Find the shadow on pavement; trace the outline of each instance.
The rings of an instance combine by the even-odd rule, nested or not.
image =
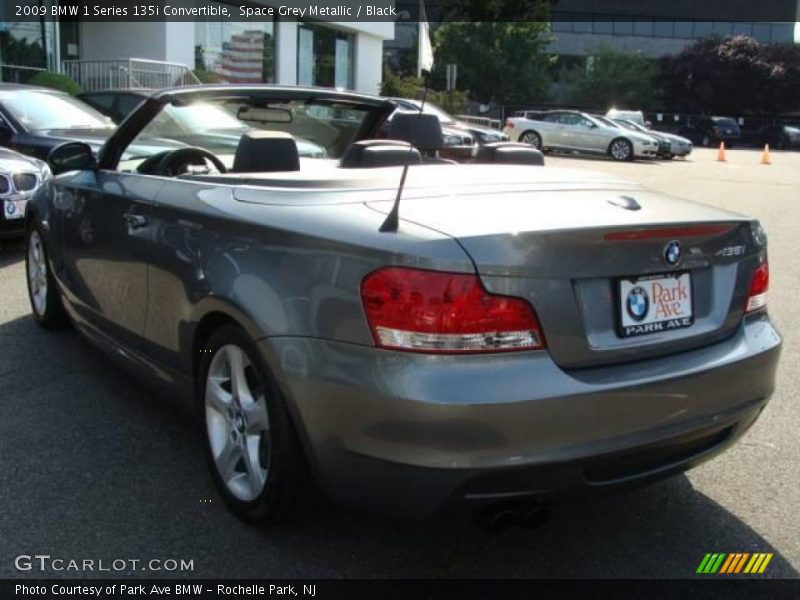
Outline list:
[[[173,575],[204,577],[610,577],[691,577],[706,552],[775,552],[765,577],[798,577],[798,571],[758,533],[725,508],[693,488],[688,478],[681,476],[646,487],[556,505],[553,518],[536,531],[517,529],[498,535],[489,534],[468,520],[440,518],[423,523],[405,523],[340,508],[319,499],[299,519],[267,529],[241,523],[224,508],[206,472],[195,424],[190,415],[153,396],[84,343],[74,331],[44,332],[27,317],[0,324],[0,411],[0,437],[5,443],[0,458],[0,531],[0,577],[31,576],[14,570],[13,557],[23,553],[43,553],[65,558],[181,558],[194,560],[194,570]],[[108,576],[102,573],[36,572],[36,577]],[[135,570],[114,575],[148,576],[154,574]]]
[[[24,260],[24,243],[20,240],[4,240],[0,242],[0,268],[4,267],[19,261]]]

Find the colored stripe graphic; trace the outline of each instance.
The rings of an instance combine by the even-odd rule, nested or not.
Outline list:
[[[723,564],[720,570],[720,573],[727,573],[731,567],[732,563],[733,563],[736,556],[735,554],[729,554],[727,558]]]
[[[696,573],[710,574],[717,573],[726,555],[725,553],[707,553],[697,570]]]
[[[765,572],[767,566],[773,557],[773,553],[706,553],[696,571],[699,574],[760,574]]]

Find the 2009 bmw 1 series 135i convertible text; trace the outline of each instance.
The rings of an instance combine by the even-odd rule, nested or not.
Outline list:
[[[214,481],[231,509],[249,519],[275,520],[286,513],[308,471],[319,488],[338,501],[421,518],[451,503],[473,505],[644,481],[686,470],[731,445],[756,419],[772,394],[781,341],[767,314],[768,267],[765,232],[754,220],[594,174],[547,168],[531,147],[506,143],[485,145],[471,164],[452,164],[435,155],[438,121],[415,115],[393,117],[391,139],[374,139],[395,107],[381,98],[313,88],[203,86],[156,92],[125,120],[96,157],[81,143],[64,144],[50,154],[51,171],[27,209],[27,273],[33,316],[45,328],[71,322],[92,341],[167,394],[193,399]],[[297,155],[299,142],[321,148],[313,157]],[[398,190],[404,165],[409,165],[400,202]],[[205,118],[222,110],[230,120]]]

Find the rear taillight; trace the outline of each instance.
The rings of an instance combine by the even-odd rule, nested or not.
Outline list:
[[[511,120],[507,120],[505,124],[506,127],[509,128],[514,128],[514,124]]]
[[[367,319],[376,345],[385,348],[430,353],[482,353],[542,349],[545,345],[540,325],[532,307],[525,299],[491,294],[486,291],[477,276],[415,269],[390,267],[377,270],[366,277],[361,284],[361,295]]]
[[[766,258],[763,263],[757,267],[751,279],[748,292],[748,297],[746,305],[746,313],[748,313],[765,308],[767,304],[767,294],[769,283],[769,268]]]

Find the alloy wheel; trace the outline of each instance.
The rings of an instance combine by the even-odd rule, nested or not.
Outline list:
[[[534,132],[526,132],[521,136],[520,141],[531,145],[540,150],[542,145],[540,136]]]
[[[270,461],[271,444],[269,419],[267,410],[265,388],[245,351],[237,345],[229,344],[218,349],[213,357],[207,373],[205,392],[205,418],[210,448],[218,474],[228,489],[237,499],[247,502],[255,500],[263,491],[266,484]]]
[[[43,243],[37,230],[32,230],[29,236],[28,245],[28,263],[27,267],[30,293],[34,310],[39,317],[44,316],[47,309],[47,263]]]
[[[617,140],[612,143],[611,150],[611,154],[614,159],[619,160],[626,160],[630,157],[631,153],[631,147],[629,143],[625,140]]]

